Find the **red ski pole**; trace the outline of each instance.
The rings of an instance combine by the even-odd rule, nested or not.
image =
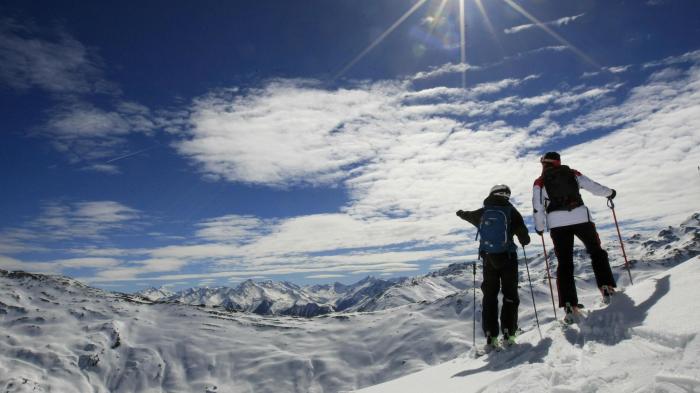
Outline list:
[[[476,348],[476,289],[476,262],[472,262],[473,268],[473,321],[473,348]]]
[[[631,286],[633,283],[630,266],[627,258],[625,250],[624,245],[615,212],[614,205],[612,199],[608,199],[607,205],[612,211],[615,224],[620,244],[625,262],[625,268],[627,269]]]
[[[556,307],[553,294],[553,289],[551,281],[550,266],[549,268],[548,258],[547,254],[543,235],[540,235],[542,242],[547,273],[547,277],[549,282],[550,292],[555,318],[556,319],[558,319],[556,309]]]

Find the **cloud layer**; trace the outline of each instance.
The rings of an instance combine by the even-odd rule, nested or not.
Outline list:
[[[609,73],[638,73],[642,82],[633,87],[614,79],[602,82],[586,77],[575,85],[546,83],[539,73],[481,83],[468,89],[433,86],[416,90],[416,82],[475,68],[448,64],[399,80],[349,83],[332,89],[320,81],[305,79],[274,79],[252,88],[218,89],[196,99],[178,115],[167,120],[140,104],[120,99],[114,89],[106,89],[97,56],[66,35],[57,41],[41,40],[33,29],[20,35],[20,27],[7,20],[0,31],[0,50],[10,61],[0,66],[0,79],[14,89],[38,88],[59,96],[41,133],[59,150],[93,170],[119,174],[113,162],[132,153],[124,149],[130,135],[162,133],[172,138],[175,152],[189,160],[207,179],[266,187],[337,187],[347,191],[348,201],[334,212],[269,219],[233,213],[196,222],[188,239],[139,249],[104,243],[114,235],[142,229],[135,224],[145,213],[116,201],[47,202],[40,216],[24,225],[1,232],[0,261],[4,267],[60,272],[86,268],[85,279],[103,283],[113,281],[223,279],[298,274],[310,277],[334,277],[353,274],[406,272],[474,257],[473,229],[453,214],[458,209],[477,209],[494,183],[510,184],[515,204],[525,216],[529,216],[531,187],[540,170],[537,158],[544,150],[560,150],[566,163],[619,192],[618,212],[630,229],[678,223],[696,210],[700,188],[696,166],[700,159],[700,55],[695,52],[642,65],[611,66]],[[604,200],[584,195],[605,235],[610,219]],[[43,63],[58,77],[50,82],[38,71],[22,72],[22,62]],[[80,97],[91,94],[106,94],[111,104],[101,108]],[[578,15],[546,23],[561,26],[582,16]],[[50,252],[51,258],[15,257]],[[511,33],[527,30],[534,24],[512,27]],[[565,47],[548,47],[541,51],[560,51]]]

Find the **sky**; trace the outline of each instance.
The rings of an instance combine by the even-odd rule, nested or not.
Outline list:
[[[600,183],[617,190],[616,211],[624,235],[680,224],[700,207],[700,2],[692,0],[603,1],[353,0],[269,1],[151,1],[135,6],[121,2],[3,1],[0,11],[0,268],[66,275],[101,288],[130,292],[152,287],[232,286],[244,280],[285,280],[304,285],[337,281],[349,283],[370,275],[386,278],[420,274],[456,262],[474,261],[476,254],[475,230],[455,214],[456,209],[477,210],[493,184],[507,183],[513,191],[512,200],[532,230],[532,185],[541,169],[537,159],[546,151],[560,151],[564,162]],[[582,192],[606,245],[615,246],[613,219],[605,199]],[[541,245],[536,237],[528,252],[535,254]]]

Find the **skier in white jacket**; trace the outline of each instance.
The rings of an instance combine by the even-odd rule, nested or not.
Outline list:
[[[574,236],[578,237],[583,243],[592,261],[592,265],[596,281],[605,302],[609,301],[609,297],[614,293],[616,285],[609,262],[607,253],[601,246],[600,239],[588,209],[584,204],[579,191],[580,187],[596,195],[612,199],[616,196],[616,191],[597,183],[579,172],[561,164],[560,154],[548,151],[540,160],[543,169],[542,174],[535,182],[533,188],[533,203],[536,232],[541,236],[548,227],[558,260],[557,273],[557,286],[559,297],[559,307],[565,307],[568,322],[577,311],[579,304],[574,280],[573,251]]]

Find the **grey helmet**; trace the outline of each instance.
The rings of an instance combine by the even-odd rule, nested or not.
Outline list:
[[[503,184],[499,184],[494,186],[493,186],[490,191],[490,195],[495,195],[503,197],[507,199],[509,199],[511,195],[511,191],[509,187],[507,185]]]

